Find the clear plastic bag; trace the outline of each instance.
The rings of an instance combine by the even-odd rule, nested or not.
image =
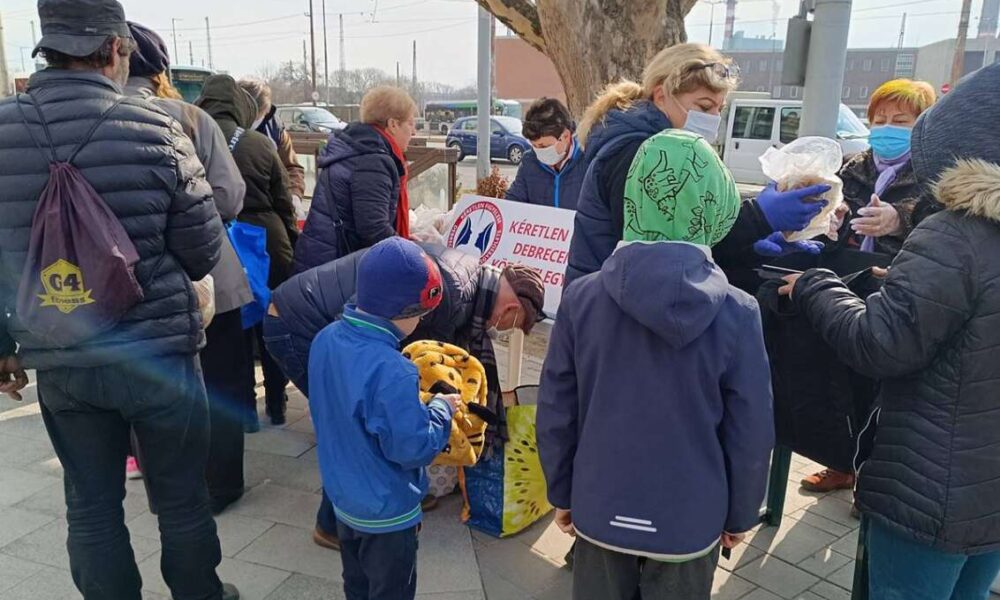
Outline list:
[[[448,213],[422,205],[415,210],[410,210],[410,238],[416,241],[441,245],[447,245],[444,235],[444,230],[448,222]]]
[[[827,200],[828,204],[821,213],[814,218],[804,230],[796,232],[785,232],[786,239],[791,242],[811,239],[826,234],[830,228],[831,216],[838,206],[843,203],[843,182],[837,175],[843,163],[843,151],[837,142],[828,138],[818,137],[802,137],[780,149],[770,148],[759,159],[765,175],[776,182],[779,191],[786,191],[821,184],[831,185],[831,189],[826,194],[809,199],[815,201]]]
[[[194,290],[196,294],[203,322],[203,326],[206,330],[213,320],[216,313],[215,292],[214,279],[212,275],[206,275],[203,279],[192,282]]]

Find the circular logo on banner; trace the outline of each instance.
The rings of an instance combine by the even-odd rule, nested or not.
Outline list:
[[[498,249],[504,228],[502,213],[494,203],[483,201],[473,203],[462,212],[456,220],[448,239],[448,246],[480,256],[481,263],[485,263]]]

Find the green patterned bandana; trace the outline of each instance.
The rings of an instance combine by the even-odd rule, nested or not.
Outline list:
[[[659,133],[643,143],[630,168],[625,188],[625,222],[623,241],[683,241],[711,247],[721,241],[729,232],[736,220],[740,209],[741,199],[732,175],[712,147],[702,138],[687,131],[672,129]]]

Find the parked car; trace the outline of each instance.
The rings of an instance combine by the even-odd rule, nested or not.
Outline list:
[[[508,160],[515,165],[519,165],[524,155],[531,147],[529,141],[522,136],[522,120],[513,117],[495,116],[491,118],[491,158],[499,158]],[[457,120],[448,133],[446,140],[446,146],[459,149],[459,161],[468,156],[477,155],[477,136],[478,117],[468,117]]]
[[[288,131],[293,132],[329,133],[346,128],[347,124],[340,120],[326,109],[310,105],[308,106],[282,106],[277,109],[277,116],[285,126]]]
[[[774,100],[764,93],[737,93],[730,95],[725,111],[717,147],[724,161],[738,182],[752,184],[767,184],[767,179],[763,172],[758,158],[770,147],[779,148],[797,139],[803,109],[801,100]],[[870,131],[848,107],[841,103],[838,118],[836,139],[842,148],[845,159],[867,150]]]

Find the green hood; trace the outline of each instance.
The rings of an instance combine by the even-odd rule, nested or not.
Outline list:
[[[195,105],[203,109],[220,124],[227,139],[231,138],[237,126],[249,130],[256,118],[259,109],[254,99],[229,75],[213,75],[206,80],[200,97],[195,101]]]

